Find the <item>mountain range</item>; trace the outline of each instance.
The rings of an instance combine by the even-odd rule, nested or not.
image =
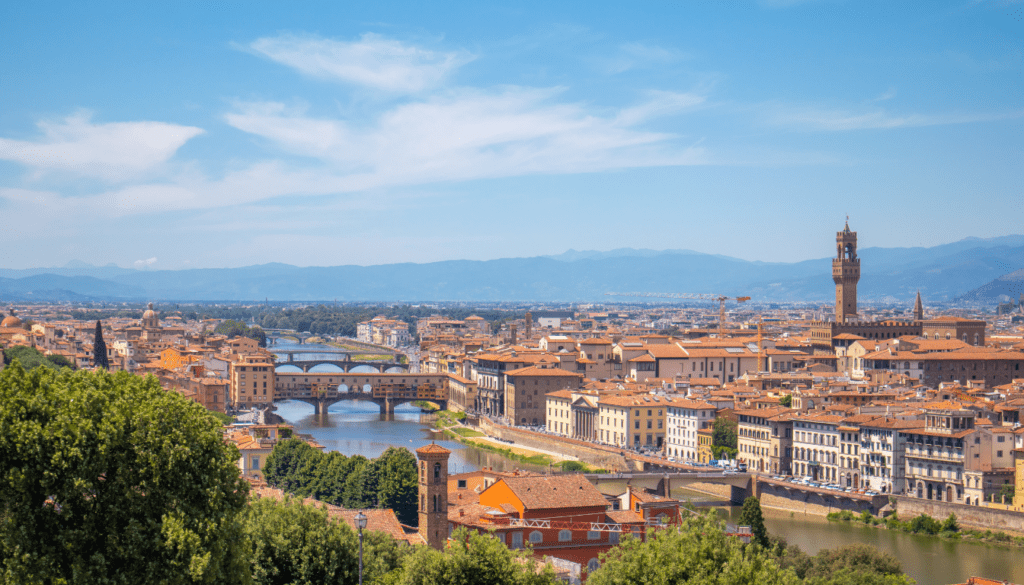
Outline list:
[[[268,299],[280,301],[517,301],[558,302],[610,301],[607,291],[683,292],[751,296],[755,302],[831,302],[834,297],[830,257],[791,263],[768,263],[684,250],[625,249],[604,252],[570,250],[561,255],[479,261],[457,260],[421,264],[407,263],[367,266],[301,267],[275,263],[236,268],[171,270],[136,270],[110,265],[99,267],[75,261],[61,268],[0,269],[0,300],[19,301],[153,300],[158,301],[248,301]],[[862,274],[857,294],[863,301],[910,303],[919,289],[926,302],[987,301],[1002,281],[1008,290],[1019,290],[1024,281],[1024,236],[1013,235],[987,239],[973,238],[927,248],[866,248],[859,251]]]

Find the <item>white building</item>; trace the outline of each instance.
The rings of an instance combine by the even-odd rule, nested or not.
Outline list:
[[[666,419],[666,451],[667,455],[694,461],[698,460],[698,430],[711,427],[715,418],[716,408],[707,402],[677,398],[672,400],[667,408]]]
[[[806,476],[815,481],[838,483],[839,479],[840,436],[839,428],[843,420],[840,416],[823,414],[798,416],[794,419],[793,434],[793,475]]]

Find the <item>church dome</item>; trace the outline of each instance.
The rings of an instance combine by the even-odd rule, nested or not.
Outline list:
[[[9,328],[22,328],[23,324],[21,320],[17,317],[12,315],[3,319],[0,323],[0,327]]]
[[[157,315],[153,307],[153,303],[149,303],[147,309],[143,315],[143,319],[147,319],[156,318]]]

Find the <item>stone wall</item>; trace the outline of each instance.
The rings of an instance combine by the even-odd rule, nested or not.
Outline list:
[[[935,501],[902,496],[896,496],[897,504],[897,512],[900,519],[905,521],[922,514],[926,514],[938,520],[944,520],[950,513],[954,514],[961,525],[972,528],[997,530],[1018,533],[1024,533],[1024,513],[987,507]]]
[[[812,491],[807,491],[796,489],[788,489],[764,482],[758,482],[757,487],[761,504],[765,506],[810,514],[821,515],[846,510],[858,514],[866,510],[876,515],[879,509],[887,503],[887,498],[878,497],[867,500],[840,497],[838,498]]]
[[[488,420],[481,417],[479,427],[481,431],[493,437],[513,441],[517,446],[546,450],[573,456],[581,461],[593,466],[614,471],[621,471],[629,469],[629,464],[620,453],[589,446],[581,441],[493,424]]]

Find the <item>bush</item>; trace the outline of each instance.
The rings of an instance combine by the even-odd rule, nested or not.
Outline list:
[[[921,533],[933,535],[938,534],[942,528],[942,524],[933,518],[925,514],[921,514],[907,523],[907,530],[912,533],[919,534]]]
[[[586,465],[578,461],[562,461],[560,464],[561,470],[567,472],[581,472],[586,471],[587,467]]]
[[[946,532],[957,532],[961,529],[956,518],[955,514],[951,513],[942,524],[941,531]]]

